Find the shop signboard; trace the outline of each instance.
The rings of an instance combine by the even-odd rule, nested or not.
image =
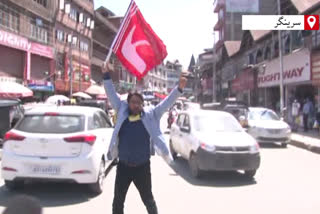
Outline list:
[[[302,49],[291,54],[290,54],[283,57],[283,80],[285,85],[292,84],[296,84],[302,82],[310,81],[311,79],[310,51],[306,49]],[[267,87],[280,86],[280,71],[279,57],[265,64],[265,69],[259,72],[258,77],[258,87],[262,88]]]

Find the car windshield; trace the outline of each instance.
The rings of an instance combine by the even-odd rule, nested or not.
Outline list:
[[[196,131],[203,132],[209,132],[213,131],[220,132],[239,132],[244,131],[239,123],[235,118],[231,116],[219,115],[211,116],[213,115],[202,115],[200,116],[195,116],[194,119],[194,123]]]
[[[17,126],[16,129],[21,131],[33,133],[39,133],[58,134],[62,134],[80,132],[84,130],[84,116],[64,115],[55,116],[43,115],[26,115]]]
[[[280,120],[280,119],[276,113],[270,110],[263,110],[261,111],[251,111],[249,114],[249,119],[252,120],[276,120],[276,121]]]

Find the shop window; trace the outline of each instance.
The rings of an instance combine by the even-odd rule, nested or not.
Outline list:
[[[284,54],[289,54],[290,52],[290,45],[291,41],[290,36],[287,36],[286,40],[285,41],[284,50]]]
[[[277,42],[279,41],[275,42],[274,46],[273,57],[273,58],[277,58],[279,55],[279,42]]]
[[[270,46],[267,46],[265,50],[264,56],[264,60],[270,60],[271,58],[271,51]]]
[[[75,35],[72,39],[72,45],[73,47],[77,47],[77,42],[78,40],[76,36]]]
[[[20,20],[19,19],[19,14],[13,11],[8,8],[0,7],[0,26],[4,26],[3,27],[11,30],[17,32],[19,31]]]
[[[57,41],[63,42],[64,44],[65,40],[65,35],[64,31],[60,30],[56,30],[56,37]]]
[[[35,0],[33,1],[41,5],[46,8],[47,6],[47,0]]]
[[[89,46],[87,42],[81,41],[80,42],[80,51],[87,52],[89,51]]]
[[[250,64],[255,64],[254,61],[254,57],[253,53],[250,53],[248,57],[249,57],[249,61],[248,59],[249,63]]]
[[[31,36],[30,34],[31,38],[32,38],[36,40],[41,42],[48,43],[48,33],[47,29],[44,28],[40,26],[34,25],[36,24],[31,23]]]
[[[263,61],[263,55],[261,50],[259,49],[257,52],[256,59],[256,63],[259,63]]]
[[[70,15],[69,15],[72,20],[77,21],[78,17],[78,13],[76,9],[75,8],[71,8]]]
[[[292,31],[292,46],[293,50],[297,49],[301,47],[302,47],[303,43],[303,40],[302,31]]]

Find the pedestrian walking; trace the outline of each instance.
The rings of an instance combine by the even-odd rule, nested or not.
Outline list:
[[[124,214],[124,203],[129,186],[133,182],[140,194],[142,200],[149,214],[158,214],[157,206],[152,193],[150,162],[150,157],[155,151],[170,163],[173,159],[166,145],[164,137],[160,129],[160,120],[163,114],[174,104],[178,97],[182,94],[188,80],[181,75],[178,86],[164,100],[154,107],[143,107],[144,100],[142,95],[138,93],[130,93],[127,98],[127,101],[121,101],[117,95],[109,74],[113,69],[109,63],[104,63],[102,69],[104,73],[104,84],[107,94],[112,106],[117,113],[117,120],[107,155],[109,160],[119,159],[116,172],[113,205],[113,214]]]
[[[299,124],[297,123],[298,119],[301,106],[299,102],[298,102],[296,98],[292,104],[292,119],[293,121],[292,126],[292,130],[294,131],[298,131]]]
[[[313,104],[312,103],[310,99],[308,97],[305,101],[303,108],[303,119],[304,127],[304,131],[307,132],[309,128],[309,118],[312,113]]]

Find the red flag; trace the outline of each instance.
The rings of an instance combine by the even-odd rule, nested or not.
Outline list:
[[[127,13],[124,19],[121,27],[113,44],[113,50],[117,57],[128,70],[140,80],[143,77],[152,69],[163,61],[167,55],[166,47],[163,43],[161,39],[155,34],[150,25],[146,22],[137,6],[133,0],[130,5]]]

